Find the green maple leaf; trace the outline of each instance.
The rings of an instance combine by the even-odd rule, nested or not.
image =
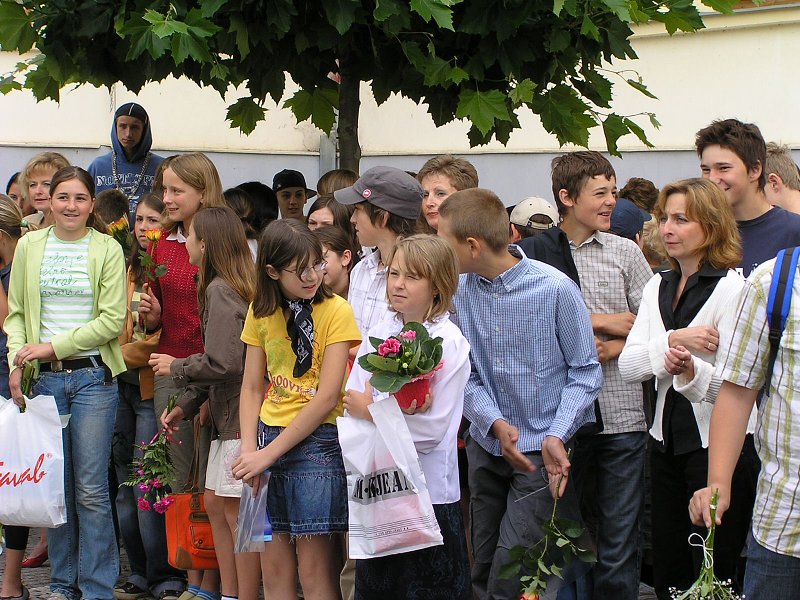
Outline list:
[[[446,29],[454,31],[453,23],[452,6],[461,2],[463,0],[411,0],[411,7],[412,11],[420,15],[427,24],[432,18],[440,28]]]
[[[200,5],[201,6],[200,10],[203,17],[208,18],[214,16],[221,7],[227,3],[227,0],[201,0]]]
[[[350,0],[327,0],[323,3],[323,8],[327,17],[330,22],[336,29],[340,35],[344,35],[355,21],[355,12],[361,3]]]
[[[117,29],[118,34],[127,40],[130,46],[126,59],[128,61],[136,59],[145,52],[148,52],[153,59],[156,60],[165,54],[170,48],[170,40],[167,38],[162,38],[156,35],[149,24],[143,20],[143,15],[140,13],[133,13],[129,21],[125,23]]]
[[[650,148],[654,147],[647,137],[645,132],[639,125],[629,118],[623,118],[623,124],[643,143]]]
[[[14,79],[13,74],[7,74],[7,75],[0,77],[0,93],[5,95],[6,94],[13,90],[22,90],[22,85]]]
[[[511,119],[504,94],[497,90],[481,91],[466,89],[461,92],[456,112],[456,118],[467,118],[485,135],[490,131],[496,120],[507,121]]]
[[[16,50],[22,54],[31,49],[36,40],[36,34],[32,26],[32,16],[26,13],[22,5],[14,0],[0,0],[0,39],[5,40],[1,50],[9,51]]]
[[[238,127],[243,133],[248,134],[252,132],[256,127],[257,123],[265,119],[265,109],[258,104],[252,97],[245,97],[240,99],[228,108],[226,120],[230,121],[232,127]]]
[[[629,129],[624,123],[621,117],[612,113],[602,123],[604,133],[609,153],[615,156],[620,156],[618,149],[617,142],[619,138],[629,133]]]
[[[402,11],[401,11],[397,1],[395,0],[376,0],[376,5],[373,14],[374,20],[380,22],[385,21],[394,16],[400,15]]]
[[[589,129],[597,125],[596,121],[587,113],[588,107],[577,95],[573,89],[565,85],[557,85],[540,96],[535,97],[532,103],[533,110],[539,114],[542,124],[547,131],[555,134],[560,144],[572,143],[586,147],[588,143]]]
[[[657,97],[649,91],[647,87],[641,80],[627,79],[626,81],[629,85],[643,94],[648,97],[653,99],[657,99]]]
[[[244,20],[237,16],[232,16],[230,22],[228,33],[236,33],[236,45],[240,55],[240,60],[246,58],[250,51],[249,36],[247,25]]]
[[[629,9],[629,0],[601,0],[603,4],[607,7],[621,20],[625,22],[631,22],[631,17]]]
[[[315,87],[312,92],[300,90],[283,104],[292,110],[298,122],[304,121],[310,118],[313,124],[326,133],[330,132],[335,121],[335,112],[338,107],[338,90],[331,88],[325,88]]]
[[[524,79],[516,84],[509,94],[511,101],[516,105],[528,103],[532,101],[534,92],[536,88],[536,84],[529,79]]]

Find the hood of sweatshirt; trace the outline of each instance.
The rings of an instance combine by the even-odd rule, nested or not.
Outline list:
[[[118,160],[123,160],[129,163],[138,163],[142,161],[150,150],[152,145],[152,136],[149,117],[146,111],[141,105],[131,102],[120,106],[115,113],[111,131],[111,137],[112,147],[117,156]],[[132,157],[128,159],[122,146],[118,138],[116,128],[117,118],[121,116],[131,116],[136,118],[144,123],[142,138],[135,148]]]

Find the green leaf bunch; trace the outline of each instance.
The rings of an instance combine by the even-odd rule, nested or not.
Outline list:
[[[370,380],[371,385],[377,390],[388,393],[394,393],[411,381],[432,372],[442,361],[443,350],[441,337],[432,338],[422,323],[412,321],[406,324],[397,336],[391,336],[385,340],[370,336],[370,342],[376,351],[359,357],[359,365],[367,371],[373,374]],[[376,350],[390,338],[400,343],[400,351],[394,355],[381,356]],[[408,332],[414,332],[414,340],[403,335]]]
[[[147,250],[139,249],[138,253],[145,278],[151,282],[155,282],[156,279],[164,276],[167,272],[168,268],[166,265],[157,263],[153,258],[153,256],[158,240],[153,240]]]
[[[731,581],[721,581],[714,575],[714,564],[713,557],[716,522],[716,512],[718,500],[718,488],[712,494],[710,505],[710,518],[711,524],[706,537],[702,543],[704,555],[704,559],[698,578],[688,590],[682,592],[672,588],[670,589],[672,600],[742,600],[733,590]]]
[[[554,135],[559,143],[587,146],[591,129],[601,126],[610,153],[618,155],[620,138],[632,135],[646,145],[651,145],[639,119],[647,119],[653,128],[658,122],[652,113],[618,114],[611,107],[615,83],[627,84],[649,98],[654,97],[640,77],[616,65],[637,56],[631,44],[634,25],[660,21],[668,33],[693,32],[705,27],[696,3],[687,0],[0,0],[0,49],[24,54],[35,48],[33,56],[17,65],[12,73],[0,75],[0,94],[28,88],[38,100],[59,99],[62,88],[77,83],[111,87],[119,82],[136,94],[148,82],[184,76],[201,86],[210,86],[228,101],[227,121],[247,135],[268,115],[267,100],[291,108],[298,122],[309,120],[328,134],[339,119],[344,129],[357,127],[357,119],[345,127],[343,106],[358,104],[358,82],[368,82],[379,105],[396,93],[426,107],[437,127],[461,119],[471,124],[468,135],[471,146],[481,146],[494,139],[504,144],[521,125],[517,114],[524,108],[539,116],[544,129]],[[711,10],[730,13],[736,0],[702,0]],[[284,101],[287,74],[300,89]],[[230,99],[230,90],[244,86],[244,92]],[[356,100],[342,101],[352,89]]]
[[[521,570],[524,574],[519,578],[522,585],[521,598],[537,598],[546,590],[548,578],[554,576],[563,579],[563,568],[575,559],[592,564],[597,560],[595,553],[578,545],[578,540],[585,533],[581,524],[573,520],[556,516],[559,498],[555,497],[551,516],[542,526],[544,535],[537,543],[530,547],[516,546],[510,549],[509,554],[512,560],[500,569],[499,578],[508,579],[518,576]],[[559,487],[564,476],[561,476],[557,488]],[[548,493],[545,488],[539,492]]]

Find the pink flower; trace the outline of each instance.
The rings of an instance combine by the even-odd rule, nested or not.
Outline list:
[[[415,331],[411,330],[406,330],[408,331],[401,332],[398,337],[406,341],[411,341],[415,340],[417,335]]]
[[[165,507],[166,508],[167,508],[175,503],[175,500],[173,496],[169,495],[169,496],[164,497],[162,501]]]
[[[387,338],[378,348],[378,354],[383,357],[385,357],[391,354],[396,354],[400,352],[401,348],[401,344],[398,339],[392,338]]]
[[[138,469],[137,470],[137,474],[141,476],[145,475],[144,474],[144,470],[140,468]]]
[[[150,482],[153,488],[156,489],[163,487],[164,487],[162,482],[156,477]]]
[[[150,486],[148,483],[144,482],[143,482],[138,485],[138,486],[140,490],[144,492],[148,492],[150,490]]]
[[[149,502],[144,498],[139,498],[138,503],[138,508],[143,511],[147,511],[151,510],[151,506]]]
[[[153,510],[159,514],[163,514],[166,512],[166,508],[168,507],[164,506],[164,505],[163,501],[158,501],[153,504]]]

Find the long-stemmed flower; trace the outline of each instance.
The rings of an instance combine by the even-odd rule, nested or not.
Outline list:
[[[174,501],[170,491],[173,483],[173,467],[169,451],[169,443],[175,443],[165,429],[161,429],[148,444],[143,442],[136,447],[141,451],[141,456],[134,459],[131,465],[131,477],[122,484],[130,487],[136,486],[143,494],[138,501],[138,509],[145,511],[153,510],[162,515]],[[168,404],[167,412],[171,412],[174,407],[177,398],[177,394],[170,397]]]

